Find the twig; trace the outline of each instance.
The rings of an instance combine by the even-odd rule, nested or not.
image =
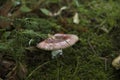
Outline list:
[[[80,57],[78,55],[77,60],[77,64],[74,72],[72,76],[73,78],[75,76],[78,71],[79,67],[79,59]]]
[[[46,62],[41,65],[40,65],[36,68],[27,76],[25,80],[29,80],[30,77],[39,69],[50,62],[51,61],[48,61]]]
[[[97,54],[97,53],[92,45],[89,40],[89,37],[88,39],[88,43],[93,52],[93,53]]]
[[[100,59],[102,59],[106,62],[104,63],[105,65],[105,72],[107,69],[107,58],[103,57],[100,57]]]

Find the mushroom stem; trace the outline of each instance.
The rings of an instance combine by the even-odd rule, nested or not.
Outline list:
[[[52,55],[53,60],[56,56],[57,58],[57,55],[62,55],[63,53],[62,49],[58,49],[60,50],[53,50],[51,54],[52,54]]]

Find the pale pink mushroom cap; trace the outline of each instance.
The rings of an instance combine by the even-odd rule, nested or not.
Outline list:
[[[63,49],[69,47],[73,45],[78,41],[78,37],[76,35],[70,34],[55,34],[54,36],[43,41],[38,44],[37,45],[38,48],[45,50],[56,50]]]

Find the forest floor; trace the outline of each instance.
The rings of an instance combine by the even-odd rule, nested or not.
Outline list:
[[[118,0],[27,0],[1,0],[0,3],[0,80],[120,80],[120,70],[116,70],[112,65],[113,59],[117,57],[120,53],[120,9],[119,5],[120,1]],[[74,45],[70,47],[63,50],[63,56],[58,56],[52,60],[51,51],[47,51],[39,49],[36,46],[38,43],[48,38],[49,34],[53,35],[57,33],[72,34],[79,36],[79,41]]]

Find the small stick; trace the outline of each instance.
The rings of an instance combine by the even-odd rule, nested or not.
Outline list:
[[[90,47],[95,54],[97,54],[97,53],[92,45],[89,40],[88,38],[88,43]]]

